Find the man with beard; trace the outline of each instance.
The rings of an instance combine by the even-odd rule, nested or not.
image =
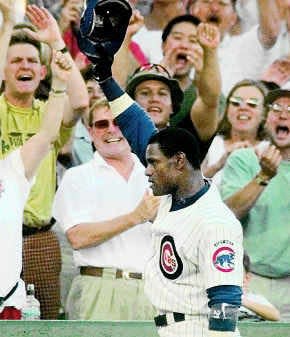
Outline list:
[[[244,229],[244,246],[251,257],[253,277],[250,287],[252,291],[258,291],[279,309],[282,319],[289,319],[290,306],[289,301],[289,277],[290,273],[289,262],[290,255],[289,242],[290,196],[289,192],[290,176],[290,90],[277,89],[269,93],[264,101],[267,114],[266,127],[271,143],[261,154],[257,155],[252,148],[236,150],[229,158],[224,169],[221,187],[222,196],[226,203],[241,221]]]

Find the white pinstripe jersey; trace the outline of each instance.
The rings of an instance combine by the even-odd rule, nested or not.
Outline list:
[[[178,312],[199,317],[207,315],[208,311],[206,289],[220,285],[233,285],[242,286],[243,268],[242,227],[234,215],[222,201],[216,187],[212,185],[206,193],[191,205],[177,211],[169,212],[171,205],[171,196],[163,196],[156,220],[152,225],[154,252],[146,267],[145,284],[145,291],[153,304],[160,313]]]

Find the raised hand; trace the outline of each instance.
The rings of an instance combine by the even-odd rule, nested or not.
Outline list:
[[[198,26],[197,30],[197,34],[198,40],[201,46],[206,49],[216,49],[218,46],[220,42],[220,33],[217,27],[213,25],[205,23],[200,23]]]
[[[270,179],[276,175],[280,163],[282,159],[282,157],[280,151],[273,145],[271,145],[265,149],[261,154],[259,159],[261,168],[261,175],[262,175],[266,178]]]
[[[133,212],[136,224],[137,223],[142,223],[148,221],[153,221],[156,216],[157,212],[160,202],[160,197],[153,196],[150,192],[150,191],[147,190],[144,194],[143,198],[136,208]]]
[[[67,54],[63,54],[62,52],[58,51],[54,51],[52,60],[51,65],[52,76],[62,82],[67,83],[68,80],[70,76],[70,74],[72,67],[72,62],[68,56]]]
[[[34,39],[41,42],[47,43],[51,48],[56,49],[61,49],[65,46],[57,23],[53,16],[49,12],[48,10],[42,7],[41,8],[35,5],[28,5],[27,8],[26,14],[29,19],[33,25],[37,28],[36,32],[25,28],[25,32],[31,36]]]
[[[7,22],[11,22],[15,23],[15,18],[16,18],[13,12],[14,8],[14,1],[10,0],[0,0],[0,10],[3,16],[3,20],[5,24]]]
[[[60,17],[58,21],[59,26],[61,30],[61,31],[65,31],[70,25],[71,23],[75,23],[78,24],[80,20],[81,11],[82,5],[81,7],[81,2],[78,0],[70,0],[65,3],[61,10]]]
[[[144,25],[144,18],[139,11],[139,10],[134,9],[131,17],[129,23],[126,34],[131,38],[134,34],[138,32],[140,28]]]

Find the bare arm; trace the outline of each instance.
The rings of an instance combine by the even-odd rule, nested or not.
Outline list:
[[[247,296],[243,296],[242,301],[242,305],[250,310],[254,312],[261,317],[266,320],[275,321],[279,321],[280,319],[280,313],[273,305],[269,305],[258,303],[247,298]]]
[[[56,94],[50,91],[49,99],[46,108],[46,112],[43,119],[41,128],[39,132],[28,140],[21,148],[21,155],[25,170],[25,176],[29,179],[34,175],[37,168],[41,161],[51,148],[51,143],[55,141],[58,136],[59,130],[63,116],[63,112],[65,100],[65,94]],[[65,86],[70,74],[71,64],[69,59],[65,55],[60,52],[56,52],[53,56],[52,65],[52,73],[53,77],[57,77],[64,87]]]
[[[217,129],[218,121],[218,111],[219,97],[221,93],[221,78],[217,55],[217,49],[220,38],[218,29],[212,25],[206,24],[200,24],[198,27],[198,39],[204,50],[203,61],[203,65],[202,70],[196,73],[196,83],[198,91],[198,96],[191,109],[191,119],[196,128],[201,139],[206,140],[210,139]]]
[[[237,149],[242,148],[246,148],[252,145],[250,143],[249,141],[240,141],[232,144],[228,145],[225,144],[225,148],[226,150],[222,157],[216,162],[213,164],[209,166],[208,163],[207,156],[205,159],[202,163],[202,165],[201,165],[204,176],[211,178],[212,177],[220,170],[223,168],[229,155],[234,151]]]
[[[237,218],[241,219],[247,214],[254,205],[256,201],[264,190],[267,185],[261,185],[255,177],[249,183],[240,190],[235,193],[224,201],[235,214]],[[278,167],[282,159],[280,152],[275,146],[271,145],[262,153],[260,160],[261,171],[258,173],[258,177],[267,183],[270,179],[276,175]]]
[[[88,247],[98,245],[107,240],[134,226],[147,221],[152,220],[155,216],[161,200],[157,197],[151,195],[146,191],[142,200],[133,212],[120,216],[110,220],[100,222],[88,223],[81,223],[69,229],[66,233],[68,239],[74,249],[79,249]]]
[[[12,34],[14,23],[14,19],[12,13],[13,8],[12,1],[2,0],[0,0],[0,11],[2,12],[3,18],[3,22],[0,33],[0,46],[1,44],[0,53],[0,87],[2,84],[4,67],[5,67],[7,57],[7,53],[11,36]]]
[[[276,0],[258,0],[259,18],[259,38],[260,42],[265,49],[271,48],[275,43],[279,34],[280,30],[281,22],[277,2]]]
[[[112,72],[113,76],[123,89],[125,88],[127,83],[128,78],[134,71],[139,65],[137,61],[132,54],[129,47],[132,40],[132,36],[141,28],[144,22],[144,18],[138,10],[134,10],[127,29],[126,35],[121,47],[115,55],[114,60],[112,67]]]
[[[68,98],[65,105],[63,123],[66,126],[73,126],[81,115],[85,112],[88,106],[88,95],[85,83],[76,65],[73,61],[68,51],[66,53],[71,60],[72,68],[67,87],[67,94]],[[29,5],[27,8],[27,15],[31,22],[37,27],[38,31],[34,32],[27,30],[25,31],[37,40],[46,43],[54,50],[61,50],[66,46],[62,38],[57,22],[49,12],[44,8],[40,8],[34,5]],[[61,90],[61,86],[56,78],[52,82],[52,88],[56,88]]]

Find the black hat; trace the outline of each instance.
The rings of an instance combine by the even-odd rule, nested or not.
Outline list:
[[[102,43],[105,47],[110,55],[114,55],[120,47],[124,39],[131,15],[132,15],[132,9],[129,3],[125,0],[86,0],[85,7],[81,17],[80,28],[80,35],[94,44],[97,43]]]
[[[281,97],[290,97],[290,90],[284,89],[277,89],[269,92],[265,98],[265,105],[271,104],[276,100]]]
[[[140,70],[136,71],[129,80],[127,86],[126,90],[129,95],[134,99],[136,87],[142,82],[148,80],[153,80],[160,81],[164,83],[169,87],[171,94],[172,105],[174,114],[178,112],[180,108],[184,96],[183,92],[180,87],[178,81],[174,79],[165,71],[160,72],[160,67],[166,70],[159,65],[154,65],[154,64],[149,67],[145,66],[140,68]]]

